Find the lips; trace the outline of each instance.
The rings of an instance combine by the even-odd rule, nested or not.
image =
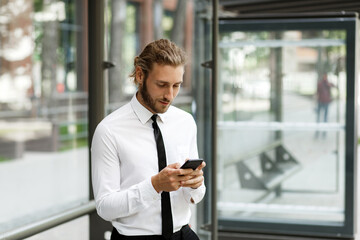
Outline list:
[[[159,101],[162,105],[166,106],[169,105],[170,102],[163,101]]]

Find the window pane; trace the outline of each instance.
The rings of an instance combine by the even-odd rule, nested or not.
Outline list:
[[[174,102],[174,104],[190,112],[191,97],[190,93],[191,89],[191,77],[195,70],[191,63],[194,37],[193,28],[194,21],[195,1],[158,0],[150,1],[143,0],[137,1],[117,0],[115,1],[108,1],[108,5],[105,11],[105,59],[115,64],[115,66],[105,71],[106,93],[107,114],[111,112],[130,100],[133,95],[136,91],[136,87],[130,76],[133,70],[134,59],[143,49],[147,44],[157,39],[164,38],[169,39],[185,50],[189,56],[190,62],[185,67],[184,81],[182,85],[182,89]]]
[[[81,1],[22,1],[10,0],[0,2],[1,19],[0,24],[0,189],[2,203],[0,207],[0,232],[6,231],[62,211],[88,201],[89,197],[88,175],[87,110],[87,65],[86,61],[87,41],[84,34],[84,14],[87,10],[81,5]]]
[[[136,91],[136,87],[132,80],[129,76],[133,70],[134,59],[143,49],[147,44],[157,39],[164,38],[169,39],[185,50],[188,55],[188,63],[185,67],[185,72],[183,82],[179,94],[174,101],[174,105],[183,109],[188,112],[193,113],[196,105],[193,101],[195,97],[202,100],[207,97],[209,92],[208,75],[201,66],[201,63],[208,61],[210,52],[205,44],[210,38],[209,26],[211,21],[209,15],[211,2],[207,1],[191,0],[186,1],[170,0],[156,0],[152,1],[144,0],[133,1],[127,0],[109,0],[104,12],[105,16],[105,59],[115,64],[115,66],[104,71],[106,87],[106,98],[107,110],[106,115],[128,102]],[[200,155],[205,158],[204,141],[202,141],[204,126],[202,123],[198,124],[199,148]],[[199,118],[209,121],[204,114],[204,102],[198,104],[195,118],[199,122]],[[191,224],[194,230],[201,226],[200,221],[196,219],[195,209],[192,213]],[[202,87],[191,88],[198,83],[204,84],[206,88]],[[197,210],[203,207],[197,204]],[[202,218],[202,214],[198,214],[199,219]]]
[[[80,240],[89,240],[89,216],[84,216],[79,218],[55,227],[40,233],[25,239],[26,240],[42,240],[46,239],[57,240],[69,239]]]
[[[346,46],[346,32],[339,30],[297,31],[227,32],[220,35],[220,73],[218,125],[219,133],[219,160],[220,164],[219,181],[219,218],[266,221],[277,221],[289,223],[344,223],[345,108],[346,104],[346,72],[345,68]]]

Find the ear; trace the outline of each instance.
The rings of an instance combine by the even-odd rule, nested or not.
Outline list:
[[[137,66],[135,70],[136,75],[136,79],[139,85],[140,83],[140,86],[143,82],[144,75],[142,70],[141,67]]]

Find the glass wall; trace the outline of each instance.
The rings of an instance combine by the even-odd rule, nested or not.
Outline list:
[[[204,143],[205,133],[203,122],[205,117],[203,107],[206,88],[200,87],[194,88],[193,86],[205,85],[209,86],[206,82],[207,77],[204,68],[200,65],[209,59],[210,52],[208,42],[210,38],[209,27],[211,20],[209,16],[209,0],[155,0],[151,1],[145,0],[106,0],[105,5],[105,51],[104,58],[110,68],[104,70],[106,115],[128,102],[137,90],[135,85],[129,76],[133,69],[134,57],[138,55],[148,43],[156,39],[165,38],[169,39],[185,50],[188,55],[188,63],[185,68],[184,80],[179,94],[174,101],[174,105],[192,113],[198,122],[198,126],[199,152],[200,156],[205,157]],[[192,228],[199,231],[203,216],[202,203],[193,209]],[[195,217],[199,216],[199,222]]]
[[[186,68],[182,90],[176,100],[177,105],[189,111],[191,102],[190,92],[191,90],[191,77],[194,71],[192,59],[192,52],[194,48],[194,15],[196,6],[195,1],[160,0],[150,1],[142,1],[122,0],[112,1],[108,0],[106,5],[105,14],[105,60],[114,64],[114,66],[104,73],[107,86],[106,97],[107,113],[111,112],[128,101],[136,91],[136,87],[129,76],[133,69],[133,65],[134,57],[138,55],[147,44],[156,39],[165,38],[170,39],[181,47],[188,53],[190,61]]]
[[[0,2],[0,168],[0,190],[1,194],[0,219],[0,233],[5,232],[42,219],[88,202],[89,196],[87,125],[87,97],[87,48],[86,25],[87,1],[77,0],[60,1],[54,0],[8,0]]]
[[[40,233],[25,239],[23,240],[37,240],[58,239],[65,239],[82,240],[86,240],[90,239],[89,232],[89,218],[88,216],[84,216],[79,218],[63,224],[57,226],[53,228]],[[106,240],[105,237],[104,240]]]
[[[355,68],[353,56],[355,39],[354,35],[355,27],[347,28],[347,23],[341,24],[328,20],[311,20],[306,20],[274,21],[269,22],[253,21],[224,21],[220,24],[219,53],[218,125],[218,213],[221,227],[242,228],[269,231],[298,232],[309,226],[328,226],[327,230],[313,228],[306,233],[315,232],[349,234],[345,229],[353,224],[353,170],[356,143],[352,140],[356,134],[354,130],[355,78]],[[284,230],[284,224],[291,226]]]

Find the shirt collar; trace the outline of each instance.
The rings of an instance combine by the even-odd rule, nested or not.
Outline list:
[[[144,124],[152,118],[153,113],[146,108],[140,103],[136,97],[136,94],[138,93],[135,93],[130,102],[133,109],[136,115],[142,124]],[[166,117],[166,113],[161,113],[163,114],[158,113],[158,115],[161,121],[164,122],[165,122]]]

